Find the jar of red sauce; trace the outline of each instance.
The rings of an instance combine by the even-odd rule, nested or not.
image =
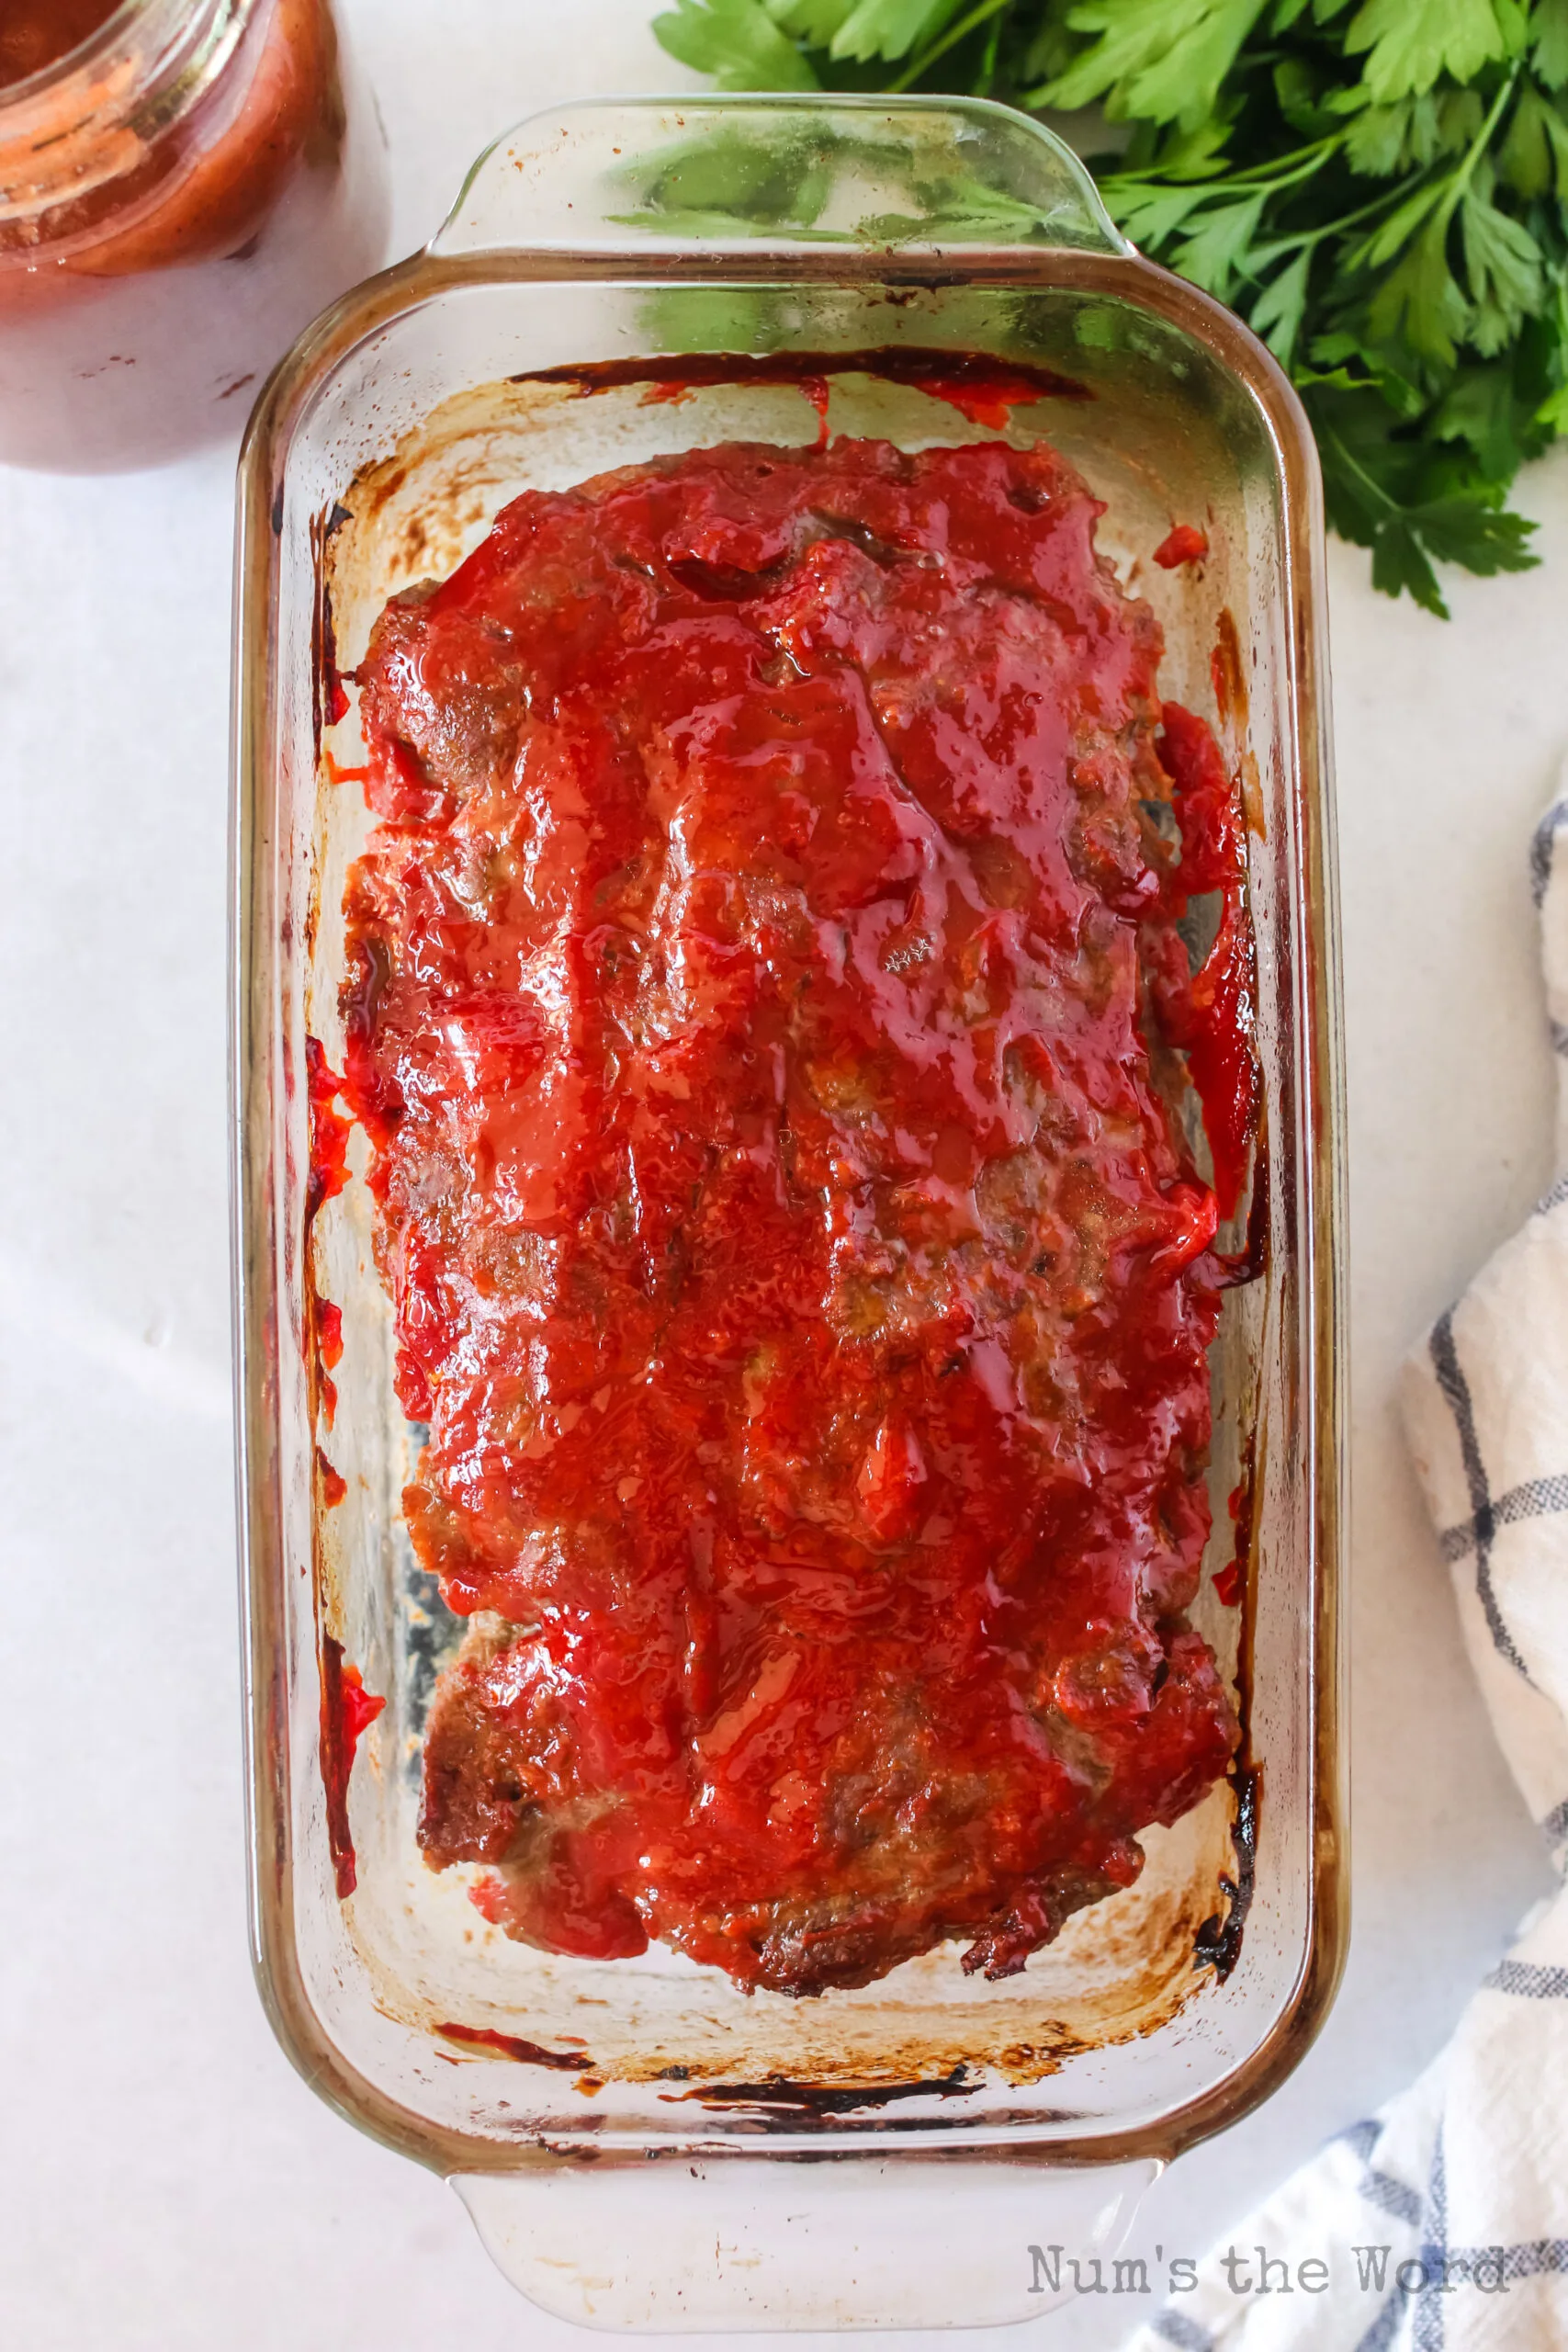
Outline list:
[[[369,97],[354,77],[327,0],[8,0],[0,14],[0,461],[82,473],[154,464],[239,429],[268,369],[316,311],[381,261],[388,220],[384,141]]]

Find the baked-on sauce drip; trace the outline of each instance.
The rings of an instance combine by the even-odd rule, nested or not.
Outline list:
[[[348,1815],[347,1790],[359,1740],[385,1709],[385,1697],[366,1691],[359,1668],[344,1661],[342,1644],[330,1635],[322,1635],[319,1662],[321,1678],[320,1756],[326,1803],[327,1831],[338,1897],[345,1900],[356,1888],[356,1860]]]
[[[418,1555],[472,1628],[439,1687],[426,1737],[422,1842],[432,1865],[487,1864],[474,1899],[506,1931],[547,1949],[608,1960],[661,1939],[748,1985],[803,1994],[865,1983],[943,1939],[964,1939],[965,1969],[1010,1974],[1077,1908],[1136,1879],[1139,1829],[1178,1817],[1227,1769],[1237,1724],[1209,1648],[1186,1622],[1208,1530],[1209,1346],[1218,1321],[1217,1199],[1190,1164],[1168,1106],[1173,1029],[1212,1085],[1252,1069],[1235,807],[1201,722],[1168,708],[1161,764],[1157,626],[1094,552],[1095,500],[1049,447],[896,448],[844,438],[819,451],[733,444],[518,499],[452,578],[392,600],[359,674],[376,833],[350,879],[344,1099],[367,1130],[402,1408],[432,1433],[404,1507]],[[1190,978],[1174,922],[1193,888],[1225,892],[1221,971]],[[1252,1094],[1208,1108],[1222,1191],[1234,1202]],[[1189,821],[1184,873],[1142,806],[1172,800]]]

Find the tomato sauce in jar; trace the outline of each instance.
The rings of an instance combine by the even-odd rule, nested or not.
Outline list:
[[[265,373],[311,316],[381,259],[388,214],[384,152],[372,107],[353,82],[329,0],[151,0],[112,11],[100,0],[21,0],[0,33],[0,461],[85,473],[161,462],[236,430]]]
[[[13,0],[0,24],[0,88],[13,85],[50,66],[96,33],[115,12],[118,0]]]

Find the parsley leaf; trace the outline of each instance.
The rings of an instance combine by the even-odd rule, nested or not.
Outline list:
[[[868,60],[878,57],[894,60],[905,55],[917,43],[931,38],[956,11],[961,0],[859,0],[831,38],[830,53],[834,59]]]
[[[1084,0],[1066,18],[1071,31],[1099,35],[1097,40],[1076,63],[1038,95],[1038,103],[1071,111],[1102,100],[1111,119],[1132,115],[1156,121],[1196,126],[1213,109],[1221,84],[1263,11],[1265,0]]]
[[[1344,38],[1348,56],[1370,51],[1363,77],[1374,101],[1384,102],[1429,90],[1444,72],[1460,83],[1469,82],[1485,65],[1506,56],[1507,43],[1493,0],[1366,0]]]
[[[1339,535],[1371,549],[1374,584],[1391,594],[1405,593],[1439,617],[1449,616],[1433,564],[1454,561],[1483,575],[1531,568],[1540,560],[1528,545],[1533,525],[1501,509],[1496,491],[1473,472],[1434,455],[1423,442],[1405,437],[1366,390],[1309,391],[1323,460],[1325,500]]]
[[[1568,0],[1537,0],[1530,19],[1531,39],[1530,58],[1533,70],[1540,83],[1549,89],[1559,89],[1568,83]]]
[[[655,26],[665,45],[728,86],[961,89],[1093,117],[1085,144],[1111,215],[1142,250],[1234,305],[1294,378],[1318,434],[1332,527],[1371,550],[1376,583],[1442,612],[1438,566],[1455,563],[1483,573],[1530,563],[1529,526],[1506,508],[1519,467],[1568,430],[1568,0],[680,0]],[[784,222],[812,238],[828,183],[796,164],[792,179],[751,137],[710,173],[691,157],[654,198],[667,218],[749,227]],[[997,243],[1049,237],[1051,226],[1000,190],[955,182],[921,198],[952,233]],[[917,220],[863,222],[863,232],[895,243],[919,232]]]
[[[663,47],[681,62],[712,75],[722,89],[816,89],[821,85],[804,52],[784,34],[760,0],[677,0],[677,9],[654,18],[653,30]]]
[[[768,12],[781,29],[794,40],[828,49],[856,5],[856,0],[766,0]]]
[[[1507,133],[1496,158],[1498,176],[1517,194],[1529,201],[1553,191],[1560,203],[1568,203],[1568,121],[1531,82],[1525,84]]]
[[[1448,220],[1442,215],[1430,220],[1377,290],[1367,311],[1371,333],[1381,343],[1404,346],[1418,357],[1446,368],[1455,364],[1458,343],[1471,334],[1472,311],[1448,259]]]
[[[1457,563],[1483,577],[1536,568],[1541,560],[1528,546],[1534,526],[1526,518],[1496,507],[1482,495],[1458,495],[1420,504],[1405,511],[1405,527],[1420,538],[1429,555],[1441,561]]]
[[[1543,257],[1540,245],[1523,223],[1503,213],[1477,186],[1472,186],[1461,201],[1461,217],[1466,268],[1474,310],[1467,330],[1468,340],[1483,355],[1495,355],[1514,340],[1526,316],[1540,304],[1544,292]]]
[[[1310,246],[1304,246],[1267,285],[1253,304],[1250,322],[1256,333],[1261,335],[1283,367],[1290,367],[1305,314],[1313,254]]]
[[[1201,184],[1168,187],[1156,181],[1129,179],[1106,192],[1108,206],[1117,224],[1134,243],[1153,245],[1162,243],[1176,233],[1203,200],[1206,192]]]
[[[1178,249],[1175,264],[1181,273],[1224,300],[1238,277],[1248,272],[1249,249],[1258,228],[1266,198],[1261,192],[1210,210],[1197,229]]]
[[[1438,441],[1462,443],[1472,454],[1481,480],[1495,492],[1505,490],[1516,469],[1521,447],[1539,447],[1540,435],[1532,412],[1539,404],[1539,389],[1520,384],[1518,367],[1501,361],[1468,368],[1459,376],[1432,417],[1430,431]]]
[[[1442,154],[1461,152],[1474,139],[1483,123],[1484,111],[1474,90],[1427,92],[1386,105],[1371,105],[1359,109],[1347,130],[1345,157],[1352,170],[1369,176],[1391,176],[1407,169],[1426,167]]]

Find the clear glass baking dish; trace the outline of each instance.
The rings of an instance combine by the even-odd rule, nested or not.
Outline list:
[[[1125,245],[1071,153],[1035,123],[983,103],[762,98],[603,103],[535,118],[486,153],[431,247],[347,296],[301,339],[263,393],[242,460],[236,639],[233,1070],[240,1463],[256,1964],[274,2028],[305,2078],[359,2127],[457,2181],[502,2267],[538,2302],[591,2324],[662,2327],[975,2324],[1037,2315],[1072,2284],[1049,2248],[1109,2249],[1158,2165],[1267,2098],[1304,2052],[1332,2000],[1347,1939],[1341,1619],[1343,1214],[1338,994],[1319,483],[1305,418],[1269,356],[1232,316]],[[522,487],[563,485],[633,458],[726,438],[814,439],[811,400],[750,356],[821,354],[830,426],[919,445],[1005,431],[1053,439],[1106,503],[1100,544],[1164,624],[1163,690],[1211,715],[1245,791],[1266,1113],[1250,1216],[1265,1271],[1230,1294],[1214,1351],[1216,1566],[1234,1543],[1224,1498],[1249,1475],[1253,1498],[1242,1610],[1204,1599],[1197,1619],[1235,1676],[1247,1734],[1238,1770],[1175,1830],[1151,1832],[1139,1885],[1079,1915],[1021,1976],[992,1985],[963,1978],[952,1949],[905,1964],[877,1985],[803,2004],[756,1995],[658,1947],[637,1962],[561,1960],[506,1941],[467,1903],[459,1874],[427,1872],[415,1845],[420,1732],[434,1671],[457,1630],[409,1550],[398,1500],[419,1442],[392,1394],[389,1315],[369,1258],[369,1202],[358,1173],[311,1218],[308,1036],[336,1064],[344,871],[366,833],[352,701],[338,686],[389,593],[455,564]],[[855,356],[890,349],[976,354],[1054,373],[1057,392],[986,425]],[[333,1806],[344,1659],[384,1701]],[[1175,522],[1202,526],[1208,560],[1167,572],[1148,560]],[[343,1355],[322,1361],[320,1297],[342,1310]],[[644,378],[693,354],[679,399]]]

